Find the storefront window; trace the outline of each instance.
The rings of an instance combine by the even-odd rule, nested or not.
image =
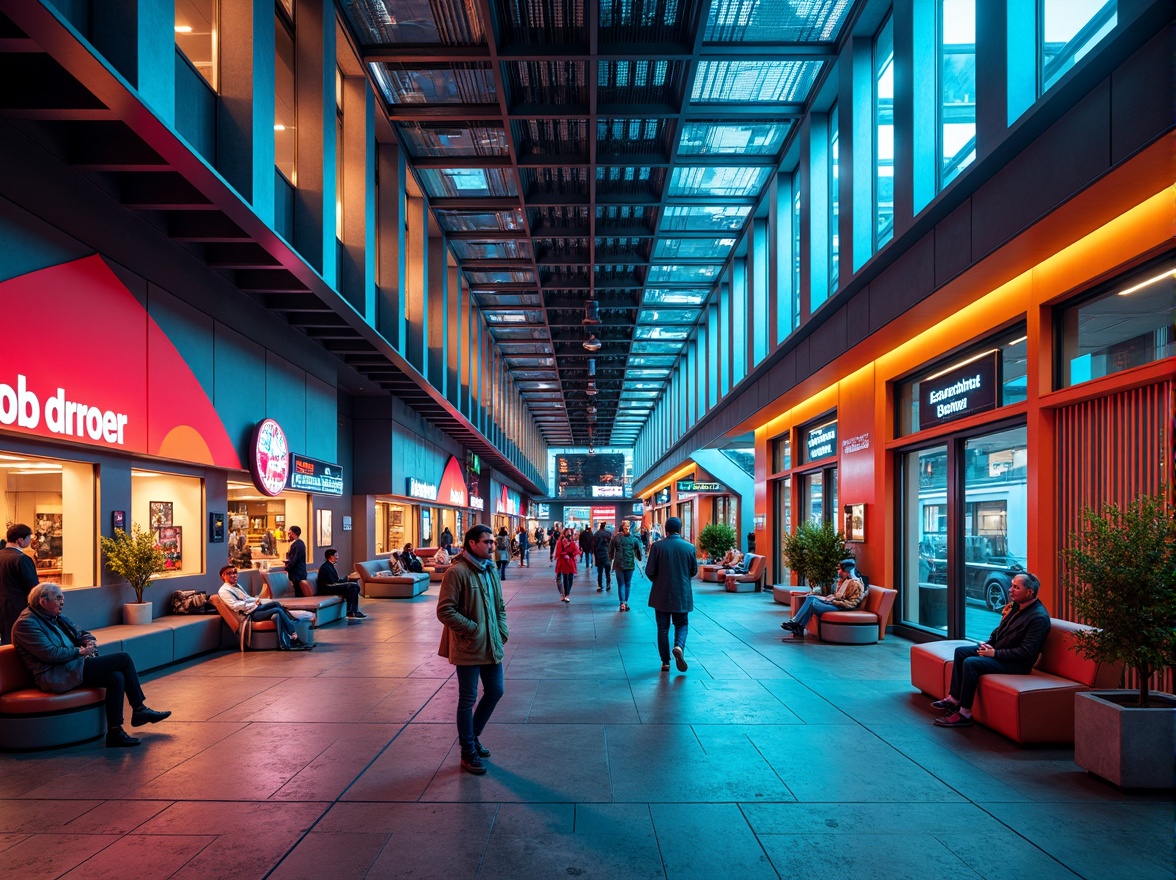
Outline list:
[[[947,606],[947,447],[942,445],[902,455],[900,459],[900,492],[902,512],[899,565],[903,601],[902,618],[909,623],[946,633],[948,617]]]
[[[988,434],[956,437],[946,443],[900,455],[900,483],[899,576],[902,590],[902,614],[904,621],[953,636],[984,640],[998,624],[1001,610],[1008,600],[1012,577],[1024,570],[1027,562],[1027,429],[1021,426]]]
[[[733,496],[715,496],[713,504],[713,522],[728,525],[738,533],[738,502]]]
[[[376,531],[376,554],[389,553],[402,549],[405,543],[411,542],[415,548],[419,543],[416,528],[415,506],[393,502],[377,502],[375,506]]]
[[[290,526],[299,526],[308,549],[308,561],[315,561],[313,542],[318,531],[309,527],[308,497],[303,493],[285,492],[279,497],[262,496],[252,484],[230,482],[228,486],[228,549],[230,561],[241,567],[255,567],[266,569],[272,566],[281,567],[293,537],[289,533]]]
[[[0,505],[6,532],[8,526],[22,522],[33,530],[33,540],[26,553],[34,558],[40,579],[60,583],[63,587],[92,585],[96,580],[95,474],[93,466],[87,463],[48,459],[8,452],[0,452],[0,485],[3,489]]]
[[[791,469],[791,440],[790,436],[786,435],[773,441],[773,473],[779,473]]]
[[[694,506],[693,502],[685,502],[677,505],[677,514],[682,523],[682,537],[689,541],[693,541],[693,518]]]
[[[1027,345],[1026,326],[1022,323],[999,335],[925,369],[916,378],[903,382],[898,389],[897,415],[899,436],[906,436],[927,428],[978,413],[1024,401],[1027,395]]]
[[[777,556],[775,563],[777,573],[776,578],[778,582],[787,584],[791,582],[791,571],[784,562],[781,549],[784,545],[784,536],[792,534],[792,509],[791,492],[792,482],[790,477],[775,481],[775,515],[778,538],[775,544]]]
[[[1059,324],[1061,359],[1060,379],[1062,388],[1157,361],[1176,354],[1176,262],[1169,256],[1163,262],[1116,281],[1091,298],[1061,312]]]
[[[131,473],[131,522],[151,529],[155,533],[157,545],[164,554],[166,565],[165,575],[199,573],[204,571],[204,534],[203,481],[199,478],[155,471],[135,469]]]
[[[175,0],[175,39],[178,49],[214,90],[218,87],[217,78],[218,24],[216,0]]]

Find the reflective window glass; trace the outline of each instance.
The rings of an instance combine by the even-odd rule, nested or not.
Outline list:
[[[295,98],[295,64],[293,35],[288,29],[281,16],[275,15],[275,115],[274,126],[275,148],[275,166],[292,183],[296,184],[296,121]]]
[[[707,298],[708,290],[684,289],[679,290],[670,288],[663,289],[657,288],[646,289],[644,296],[644,302],[645,306],[660,305],[701,305]]]
[[[823,63],[816,61],[741,61],[700,61],[691,96],[692,101],[702,103],[732,103],[799,102],[807,98]]]
[[[1040,76],[1042,93],[1049,89],[1117,25],[1117,0],[1041,0],[1041,35],[1040,54],[1041,72]]]
[[[662,231],[708,231],[741,230],[751,211],[751,206],[667,206],[663,212]]]
[[[203,549],[205,544],[203,503],[204,489],[202,479],[161,472],[135,469],[131,473],[131,521],[154,531],[157,547],[164,553],[165,571],[161,576],[200,573],[205,569]],[[259,549],[265,530],[275,528],[272,522],[255,533]],[[286,505],[284,500],[272,499],[267,504]],[[230,533],[234,532],[230,516]],[[266,554],[257,553],[258,559]]]
[[[976,111],[975,0],[940,0],[939,113],[939,128],[940,188],[945,187],[975,158]]]
[[[785,42],[826,42],[836,39],[850,5],[850,0],[826,0],[822,2],[765,2],[761,0],[723,0],[723,2],[712,2],[709,6],[705,36],[707,42],[733,43],[774,41]]]
[[[217,0],[176,0],[174,32],[176,44],[180,51],[213,89],[217,88],[217,37],[218,17]]]
[[[771,175],[771,169],[759,167],[754,168],[711,166],[684,166],[674,169],[668,194],[672,197],[704,196],[739,197],[756,197]]]
[[[679,155],[775,155],[779,150],[791,126],[789,122],[772,122],[725,123],[711,122],[689,122],[684,124],[679,145]]]
[[[653,259],[726,259],[736,242],[736,238],[700,238],[698,239],[665,239],[659,240],[653,254]]]
[[[946,633],[948,620],[947,591],[947,446],[936,446],[931,448],[905,454],[900,457],[900,496],[902,500],[899,562],[902,602],[901,617],[906,622]]]
[[[830,271],[829,286],[830,293],[835,292],[839,285],[839,127],[837,105],[834,105],[829,114],[829,260]]]
[[[1169,257],[1163,261],[1119,279],[1093,297],[1060,312],[1058,330],[1061,353],[1059,384],[1065,387],[1158,361],[1176,354],[1176,261]]]
[[[893,19],[889,18],[876,38],[874,48],[875,82],[874,107],[875,137],[875,249],[879,249],[893,237],[894,161],[894,127],[893,123],[894,79]]]
[[[650,267],[647,280],[652,283],[658,283],[677,282],[684,283],[704,281],[713,281],[718,277],[721,267],[717,265],[680,265],[656,264]]]
[[[638,324],[692,324],[697,321],[699,314],[698,310],[692,309],[662,308],[660,309],[642,309],[638,315]]]

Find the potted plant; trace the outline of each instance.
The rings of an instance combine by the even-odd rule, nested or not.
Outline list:
[[[1139,689],[1078,693],[1075,706],[1075,763],[1123,788],[1168,788],[1176,785],[1173,755],[1176,751],[1176,696],[1150,692],[1149,680],[1156,671],[1176,664],[1176,518],[1162,496],[1141,495],[1123,508],[1109,503],[1099,512],[1085,510],[1081,530],[1071,535],[1069,547],[1062,553],[1064,587],[1078,618],[1094,628],[1076,636],[1076,650],[1086,658],[1100,662],[1121,663],[1136,673]]]
[[[783,536],[784,561],[806,584],[825,594],[836,579],[838,562],[850,555],[846,546],[844,533],[835,529],[831,522],[801,522],[793,534]]]
[[[734,529],[723,523],[712,523],[704,527],[699,534],[698,546],[708,555],[708,559],[712,562],[718,561],[731,549],[736,546],[737,538]]]
[[[152,615],[152,604],[144,601],[143,593],[153,577],[166,569],[166,560],[157,543],[156,535],[134,523],[130,534],[121,529],[116,529],[113,537],[100,537],[101,548],[106,557],[106,566],[114,573],[126,579],[135,593],[136,603],[124,605],[124,619],[126,623],[139,624],[151,623]]]

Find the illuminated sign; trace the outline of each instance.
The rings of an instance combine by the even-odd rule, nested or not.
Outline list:
[[[707,492],[720,492],[725,490],[721,483],[713,481],[679,480],[676,485],[678,493]]]
[[[671,495],[669,487],[667,487],[655,494],[653,503],[656,505],[669,504]]]
[[[837,421],[832,421],[808,430],[806,434],[806,448],[807,456],[806,461],[812,461],[835,455],[837,451]]]
[[[841,451],[843,455],[868,450],[870,447],[870,436],[868,432],[864,432],[853,437],[841,439]]]
[[[550,505],[547,503],[535,503],[533,506],[533,518],[542,519],[550,518]]]
[[[456,457],[450,456],[441,478],[441,482],[436,497],[440,503],[460,508],[468,508],[468,491],[462,466]]]
[[[592,493],[593,497],[623,497],[624,491],[622,486],[592,486]]]
[[[632,513],[635,515],[640,515],[644,514],[644,510],[645,506],[644,501],[634,501],[632,505]]]
[[[438,499],[438,486],[412,477],[406,479],[407,489],[406,493],[409,497],[435,501]]]
[[[264,494],[272,497],[280,494],[286,487],[290,469],[290,461],[287,437],[274,419],[265,419],[256,426],[252,435],[250,446],[250,468],[255,486]]]
[[[343,470],[341,466],[320,461],[292,453],[289,482],[289,488],[310,492],[339,496],[343,495]]]
[[[474,495],[468,495],[469,508],[476,511],[483,511],[485,508],[485,502],[482,497]]]
[[[999,407],[1000,371],[1001,363],[999,351],[994,350],[964,364],[919,382],[920,403],[919,408],[919,425],[922,430]]]

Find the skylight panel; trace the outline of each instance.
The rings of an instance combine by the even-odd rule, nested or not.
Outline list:
[[[657,305],[676,306],[693,305],[701,305],[709,295],[709,289],[675,289],[671,288],[663,289],[650,288],[645,291],[644,302],[645,306]]]
[[[717,265],[688,265],[659,264],[651,266],[647,280],[652,283],[664,283],[668,282],[691,283],[713,281],[718,277],[721,267]]]
[[[653,254],[653,259],[726,259],[736,242],[736,237],[727,238],[669,239],[659,240]]]
[[[673,171],[668,194],[672,197],[694,197],[705,196],[728,197],[757,197],[773,171],[767,167],[695,166],[680,166]]]
[[[692,324],[698,320],[699,310],[695,309],[669,308],[647,309],[640,310],[638,317],[638,324]]]
[[[740,103],[763,103],[804,102],[814,84],[823,62],[817,61],[758,61],[703,61],[699,63],[691,98],[692,102],[721,104]]]
[[[667,206],[663,212],[662,231],[737,231],[742,229],[751,211],[751,206]]]
[[[735,123],[694,122],[683,125],[679,148],[680,155],[775,155],[780,149],[791,126],[789,122],[757,122]]]

